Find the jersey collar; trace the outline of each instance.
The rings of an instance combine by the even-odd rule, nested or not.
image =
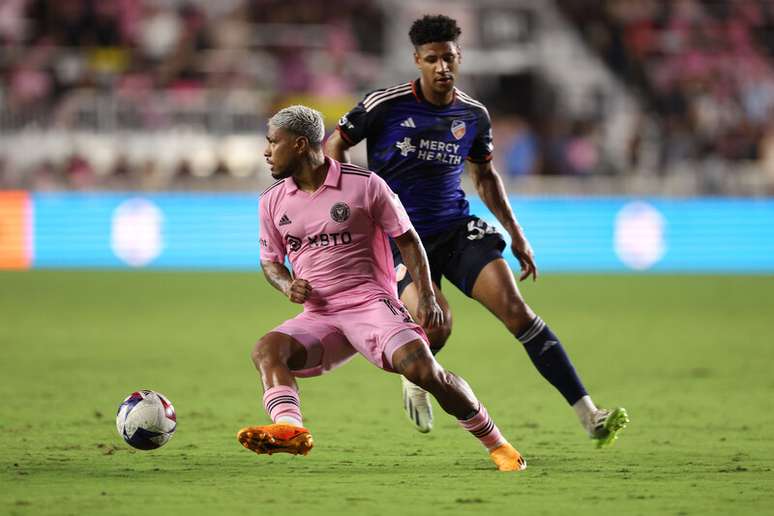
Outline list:
[[[326,178],[322,186],[333,188],[338,188],[339,186],[341,173],[340,168],[340,163],[326,155],[325,157],[325,163],[328,168]],[[292,194],[298,191],[298,186],[293,178],[291,177],[285,181],[286,185],[286,192]]]
[[[328,187],[335,188],[339,187],[341,172],[340,167],[340,163],[336,160],[325,155],[325,160],[328,167],[328,172],[325,180],[323,184]]]

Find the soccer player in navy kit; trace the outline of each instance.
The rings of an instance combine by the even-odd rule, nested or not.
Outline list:
[[[536,368],[563,396],[574,409],[582,425],[599,446],[612,443],[629,420],[624,408],[609,410],[598,408],[587,393],[559,339],[539,316],[535,314],[520,294],[512,272],[502,256],[506,242],[494,228],[472,214],[459,181],[467,159],[470,173],[479,195],[512,238],[511,249],[521,265],[520,280],[539,276],[532,249],[510,206],[503,184],[491,161],[493,147],[490,117],[485,106],[454,86],[461,58],[458,40],[461,32],[455,20],[443,15],[427,15],[413,23],[409,35],[415,50],[414,59],[421,76],[417,80],[372,92],[340,120],[336,131],[329,137],[326,147],[328,155],[342,162],[349,162],[348,148],[367,139],[368,167],[383,177],[402,202],[427,251],[436,298],[444,312],[444,326],[426,329],[434,354],[441,349],[451,333],[451,315],[449,305],[440,288],[442,276],[491,311],[523,345]],[[432,427],[432,413],[427,394],[403,378],[404,407],[419,431],[428,432]],[[394,261],[398,267],[398,289],[401,299],[413,315],[419,304],[417,290],[401,261],[400,254],[393,248]]]

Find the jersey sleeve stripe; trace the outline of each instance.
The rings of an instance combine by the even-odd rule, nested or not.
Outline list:
[[[392,93],[406,87],[410,86],[410,83],[404,83],[388,88],[376,91],[369,94],[364,98],[363,103],[364,105],[370,103],[376,98],[383,95]]]
[[[363,104],[369,102],[375,97],[395,91],[406,86],[406,83],[401,84],[386,88],[377,90],[367,94],[363,100]]]
[[[260,195],[260,197],[262,197],[271,190],[275,188],[277,186],[284,182],[284,179],[280,179],[273,184],[271,185],[263,191]]]
[[[352,163],[341,163],[341,167],[347,169],[349,169],[357,171],[370,173],[371,171],[363,167],[356,165]]]
[[[386,101],[399,97],[407,95],[411,95],[413,94],[410,88],[403,91],[397,92],[385,97],[381,98],[366,108],[366,112],[370,112],[377,106],[381,104]]]
[[[471,101],[471,103],[474,103],[479,104],[483,106],[484,105],[468,94],[461,90],[457,88],[455,88],[455,92],[461,97],[465,98],[467,100]]]
[[[341,163],[341,173],[348,174],[367,176],[371,176],[371,171],[361,167],[347,163]]]
[[[487,108],[482,104],[460,90],[456,90],[458,97],[461,101],[474,106],[478,107],[482,109],[488,113]]]
[[[487,109],[484,105],[476,101],[470,99],[461,95],[458,95],[458,98],[463,102],[480,108],[486,111]]]
[[[364,104],[366,111],[370,110],[373,106],[380,103],[384,100],[396,96],[398,96],[409,93],[412,90],[408,86],[407,87],[381,95],[370,100]]]

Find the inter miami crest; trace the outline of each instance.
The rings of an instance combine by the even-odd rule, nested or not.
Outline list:
[[[336,222],[340,223],[345,221],[349,218],[350,214],[350,208],[346,203],[342,202],[338,202],[332,206],[330,213],[332,219]]]
[[[462,120],[454,120],[451,124],[451,132],[454,137],[458,140],[462,138],[466,133],[466,123]]]
[[[287,244],[291,252],[297,252],[301,247],[302,242],[300,238],[290,235],[286,235]]]

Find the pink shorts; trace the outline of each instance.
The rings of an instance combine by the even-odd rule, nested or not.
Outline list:
[[[307,359],[303,369],[291,371],[294,376],[303,377],[318,376],[347,362],[358,352],[370,362],[385,371],[393,371],[391,360],[393,353],[402,346],[419,338],[427,344],[427,339],[422,327],[413,322],[408,312],[399,300],[392,298],[383,298],[354,308],[342,310],[332,313],[304,312],[280,325],[272,331],[289,335],[303,345],[307,352]]]

